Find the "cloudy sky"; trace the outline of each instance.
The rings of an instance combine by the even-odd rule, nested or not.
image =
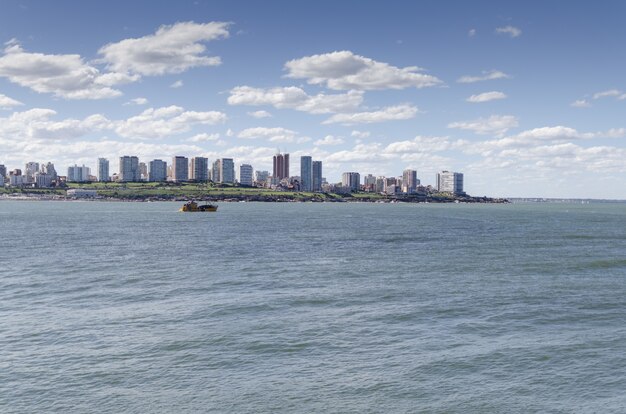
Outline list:
[[[626,47],[625,3],[621,1],[587,2],[559,1],[514,2],[358,1],[116,1],[105,2],[4,0],[0,4],[0,164],[21,169],[27,161],[54,162],[60,172],[75,163],[95,167],[97,157],[109,158],[114,171],[120,155],[138,155],[142,161],[179,156],[234,157],[236,165],[249,162],[257,169],[271,170],[271,157],[278,150],[292,154],[292,173],[297,173],[301,154],[324,161],[324,175],[334,183],[345,170],[397,177],[406,168],[416,169],[423,184],[433,184],[436,172],[445,169],[464,172],[466,190],[472,195],[563,197],[626,198]]]

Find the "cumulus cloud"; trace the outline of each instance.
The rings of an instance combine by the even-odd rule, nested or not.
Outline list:
[[[626,94],[623,92],[619,90],[615,89],[610,89],[612,90],[608,90],[600,92],[594,94],[593,97],[594,100],[603,98],[608,97],[614,97],[619,100],[623,100],[626,99]]]
[[[329,53],[309,56],[289,61],[285,64],[285,69],[289,78],[306,79],[308,83],[317,85],[322,84],[333,90],[369,90],[417,88],[436,86],[442,83],[439,79],[431,75],[424,74],[421,68],[414,66],[400,68],[355,54],[350,51],[336,51]]]
[[[197,143],[212,141],[216,141],[220,138],[220,134],[219,133],[209,134],[205,133],[201,133],[193,136],[185,141]]]
[[[580,100],[576,100],[570,104],[570,106],[578,108],[583,108],[590,107],[591,105],[587,100],[583,99],[578,99]]]
[[[66,99],[99,99],[116,97],[122,95],[120,91],[110,87],[116,82],[120,83],[129,79],[125,76],[116,77],[110,74],[102,75],[98,69],[85,63],[78,54],[60,54],[56,55],[26,52],[20,45],[11,41],[4,50],[4,54],[0,58],[0,77],[5,77],[10,81],[21,86],[27,87],[39,93],[50,93]]]
[[[185,111],[184,108],[176,106],[168,106],[170,107],[152,108],[147,109],[140,114],[122,121],[116,121],[115,132],[122,137],[135,138],[163,138],[170,135],[188,132],[195,125],[213,125],[225,122],[227,118],[226,114],[218,111],[196,112],[198,111]]]
[[[0,109],[11,109],[17,106],[21,106],[24,105],[22,102],[18,101],[7,96],[3,94],[0,94]]]
[[[467,100],[467,102],[476,103],[481,103],[490,101],[495,100],[506,99],[507,95],[501,92],[497,91],[491,91],[475,95],[471,95]]]
[[[504,34],[508,35],[513,38],[519,37],[522,33],[520,29],[510,25],[508,25],[509,26],[495,28],[495,32],[498,34]]]
[[[490,71],[483,71],[481,76],[463,76],[456,81],[459,83],[472,83],[489,80],[502,79],[506,79],[511,77],[503,72],[496,70]]]
[[[363,101],[363,93],[359,91],[350,91],[344,94],[332,94],[330,95],[322,93],[315,95],[308,95],[303,89],[296,87],[278,87],[266,89],[250,87],[251,86],[239,86],[232,89],[227,102],[231,105],[271,105],[278,109],[288,108],[315,114],[322,114],[340,112],[347,112],[354,111]]]
[[[480,118],[472,121],[456,122],[448,124],[448,128],[453,128],[472,131],[477,134],[487,134],[502,135],[512,128],[518,126],[518,121],[516,117],[509,115],[493,115],[488,118]]]
[[[170,88],[179,88],[183,86],[184,84],[182,80],[178,80],[174,82],[170,85]]]
[[[328,135],[322,139],[318,140],[313,143],[316,146],[332,146],[339,145],[344,143],[343,139],[339,137],[335,137],[331,135]]]
[[[298,137],[298,133],[292,130],[280,127],[267,128],[265,127],[255,127],[253,128],[248,128],[241,131],[238,135],[239,138],[250,139],[255,139],[260,138],[269,140],[271,142],[285,143],[296,142],[305,142],[301,139],[295,139]]]
[[[272,117],[271,113],[268,112],[263,110],[259,110],[259,111],[248,112],[248,115],[258,119],[267,118]]]
[[[154,34],[138,38],[125,39],[119,42],[107,44],[101,48],[99,52],[108,69],[114,72],[144,75],[158,75],[180,73],[194,67],[216,66],[221,64],[221,59],[216,56],[207,56],[205,42],[229,37],[228,28],[230,24],[225,22],[212,22],[201,24],[193,22],[180,22],[172,25],[163,25]]]
[[[377,111],[340,114],[335,114],[322,123],[325,124],[340,123],[344,125],[364,124],[400,120],[412,119],[418,112],[418,108],[414,106],[404,104],[406,105],[389,106]]]
[[[353,137],[360,138],[367,138],[370,136],[370,132],[368,131],[364,131],[354,130],[351,132],[351,136]]]
[[[148,101],[146,98],[140,97],[138,98],[136,98],[132,99],[124,104],[125,105],[144,105],[148,103]]]

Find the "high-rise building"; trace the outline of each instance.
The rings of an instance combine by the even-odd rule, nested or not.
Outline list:
[[[300,163],[301,168],[300,181],[300,185],[301,191],[309,192],[312,191],[313,184],[312,157],[310,156],[302,156]]]
[[[342,186],[350,189],[350,191],[358,191],[360,188],[360,174],[357,172],[346,172],[342,174]]]
[[[322,177],[322,161],[312,161],[312,191],[317,192],[322,191],[323,175]]]
[[[148,167],[146,163],[140,161],[139,166],[140,180],[143,181],[147,180],[148,176]]]
[[[280,180],[285,178],[289,178],[289,154],[285,154],[277,153],[273,158],[273,177],[277,178]]]
[[[253,184],[253,168],[251,165],[247,164],[242,164],[241,166],[240,164],[239,178],[239,182],[241,185],[252,186]]]
[[[89,181],[90,171],[89,167],[84,166],[86,165],[79,166],[75,164],[76,165],[68,167],[67,178],[67,182],[85,182]]]
[[[109,182],[110,180],[109,164],[109,160],[104,158],[98,158],[98,181],[103,182]]]
[[[212,163],[211,176],[211,180],[216,183],[222,182],[221,181],[220,169],[221,167],[221,161],[222,160],[218,159]]]
[[[261,183],[265,184],[268,180],[269,176],[269,171],[261,171],[257,170],[256,172],[255,170],[255,180],[256,184],[261,184]]]
[[[35,174],[35,183],[36,187],[41,188],[46,188],[51,187],[52,181],[52,177],[51,175],[44,172],[39,172]]]
[[[159,159],[154,160],[149,162],[149,174],[148,179],[152,182],[162,182],[167,180],[167,163]]]
[[[376,179],[375,188],[375,192],[378,193],[383,193],[385,190],[385,186],[386,178],[383,176],[378,176]]]
[[[407,169],[403,171],[402,186],[402,192],[409,194],[415,193],[416,189],[419,184],[419,180],[417,178],[417,172],[411,169]]]
[[[185,182],[189,179],[188,175],[189,169],[188,165],[189,163],[188,158],[183,156],[175,156],[172,160],[172,175],[171,179],[175,182]]]
[[[371,174],[369,174],[363,178],[363,182],[364,190],[369,192],[373,192],[375,191],[376,181],[376,177]]]
[[[17,187],[21,186],[25,183],[24,180],[24,175],[23,177],[22,172],[20,169],[16,169],[9,172],[9,185],[12,186]]]
[[[25,183],[34,183],[35,181],[35,174],[39,172],[39,167],[40,167],[39,163],[35,162],[29,162],[25,164],[24,177]]]
[[[461,173],[447,171],[443,171],[438,173],[436,182],[437,186],[437,190],[441,192],[447,192],[455,194],[464,194],[463,185],[463,174]]]
[[[137,156],[122,156],[119,160],[119,180],[123,182],[137,182],[141,180],[140,172],[139,167],[139,161]]]
[[[204,182],[208,181],[208,159],[203,157],[192,157],[189,168],[189,178],[196,181],[200,182]]]
[[[42,172],[49,175],[52,181],[56,181],[58,177],[56,170],[53,163],[49,162],[42,166]]]
[[[223,158],[219,160],[219,169],[220,183],[225,183],[234,184],[235,180],[235,172],[234,163],[233,159],[229,158]]]
[[[7,174],[7,169],[5,165],[0,164],[0,187],[4,185],[4,182],[6,178]]]

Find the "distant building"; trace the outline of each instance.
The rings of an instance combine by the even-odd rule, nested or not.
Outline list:
[[[119,181],[124,182],[137,182],[141,180],[140,172],[139,167],[139,161],[137,156],[122,156],[119,160]]]
[[[322,174],[322,161],[312,161],[312,191],[317,192],[321,192],[322,190],[323,177]]]
[[[221,163],[220,159],[218,159],[213,162],[211,172],[211,180],[216,183],[221,182],[221,177],[220,173]]]
[[[407,169],[403,171],[402,186],[402,192],[404,193],[411,194],[416,192],[417,187],[420,183],[417,177],[417,172],[411,169]]]
[[[300,177],[300,185],[301,191],[309,192],[312,191],[313,185],[312,180],[313,182],[312,157],[310,156],[302,156],[300,162],[300,167],[301,172]]]
[[[364,191],[371,192],[375,192],[376,182],[376,177],[371,174],[369,174],[363,178],[363,183]]]
[[[67,178],[67,182],[85,182],[89,181],[90,172],[90,168],[84,165],[80,166],[76,165],[68,167]]]
[[[35,176],[39,171],[39,167],[40,167],[39,163],[35,162],[29,162],[25,164],[24,177],[24,183],[34,183],[35,181]]]
[[[273,158],[273,176],[281,180],[289,177],[289,154],[285,154],[277,153]]]
[[[24,180],[24,176],[22,175],[22,171],[19,169],[14,169],[16,170],[12,170],[9,174],[9,185],[13,187],[20,187],[24,185],[25,184]]]
[[[266,184],[268,181],[269,176],[269,172],[267,171],[257,171],[259,170],[255,171],[255,183],[258,185],[262,184]]]
[[[97,177],[99,182],[109,182],[110,180],[109,164],[109,160],[104,158],[98,158],[98,175]]]
[[[219,169],[220,183],[234,184],[235,180],[235,174],[234,163],[233,159],[229,158],[223,158],[219,160]]]
[[[189,168],[189,178],[196,181],[200,182],[204,182],[208,181],[208,159],[203,157],[192,157]]]
[[[45,164],[47,165],[43,165],[41,171],[46,174],[50,175],[52,181],[56,181],[58,177],[58,175],[55,168],[53,163],[49,162]]]
[[[438,173],[436,179],[437,190],[440,192],[447,192],[455,194],[464,194],[463,183],[463,174],[461,173],[447,171],[443,171]]]
[[[240,164],[239,178],[239,182],[241,185],[252,186],[253,184],[253,168],[251,165],[247,164],[242,164],[241,166]]]
[[[7,169],[5,165],[0,164],[0,186],[4,185],[5,180],[7,175]]]
[[[97,195],[97,190],[89,189],[68,189],[66,192],[66,196],[70,197],[81,198],[89,198],[96,197]]]
[[[149,173],[148,180],[152,182],[162,182],[167,180],[167,163],[159,159],[154,160],[149,162]]]
[[[383,176],[379,176],[376,178],[375,187],[375,192],[378,193],[383,193],[385,189],[385,181],[387,179]]]
[[[349,191],[358,191],[360,188],[360,174],[357,172],[346,172],[342,174],[342,187],[351,189]]]
[[[383,192],[387,193],[388,191],[387,192],[388,187],[393,186],[397,186],[397,179],[394,177],[385,177],[384,179],[384,183]]]
[[[188,174],[189,170],[188,164],[189,164],[188,158],[183,156],[175,156],[172,160],[172,174],[171,179],[175,182],[186,182],[189,178]]]
[[[147,180],[148,176],[148,168],[146,163],[140,161],[139,166],[140,180],[143,181]]]
[[[42,172],[38,172],[35,176],[35,183],[36,187],[41,188],[47,188],[51,187],[53,179],[52,180],[52,175]]]

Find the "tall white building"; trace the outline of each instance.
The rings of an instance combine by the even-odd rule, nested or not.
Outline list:
[[[189,168],[189,178],[196,181],[200,182],[204,182],[208,181],[208,159],[203,157],[192,157]]]
[[[411,169],[407,169],[403,171],[402,186],[402,192],[404,193],[411,194],[416,192],[417,187],[420,183],[417,177],[417,172]]]
[[[84,165],[80,166],[76,165],[68,167],[67,180],[69,182],[85,182],[89,181],[90,172],[90,168]]]
[[[109,160],[104,158],[98,158],[98,181],[103,182],[109,182],[110,180],[109,164]]]
[[[300,181],[300,185],[301,191],[309,192],[312,191],[313,183],[312,156],[301,156],[300,164],[301,168]]]
[[[218,159],[212,163],[211,176],[211,180],[216,183],[222,182],[221,181],[221,176],[220,172],[221,166],[221,161],[222,160]]]
[[[34,183],[35,181],[35,176],[39,171],[39,167],[40,167],[39,163],[35,162],[28,162],[25,166],[24,174],[25,178],[24,177],[25,183]]]
[[[172,160],[172,175],[171,179],[175,182],[186,182],[189,178],[188,174],[189,170],[189,165],[188,167],[189,162],[187,157],[181,156],[175,156]]]
[[[253,184],[253,168],[251,165],[247,164],[242,164],[241,166],[240,164],[239,178],[239,182],[241,185],[252,186]]]
[[[137,182],[141,180],[139,165],[139,161],[137,156],[122,156],[119,160],[119,180],[123,182]]]
[[[149,162],[149,175],[148,179],[152,182],[162,182],[167,180],[167,163],[159,159],[154,160]]]
[[[464,194],[463,183],[463,174],[461,173],[447,171],[443,171],[438,173],[436,178],[437,190],[441,192],[447,192],[455,194]]]
[[[322,161],[312,161],[312,191],[317,192],[321,192],[322,190],[323,177],[322,166]]]
[[[342,174],[342,186],[351,190],[349,191],[358,191],[360,188],[360,174],[357,172],[346,172]]]
[[[234,163],[233,159],[229,158],[223,158],[218,160],[219,162],[219,174],[220,178],[219,183],[226,183],[233,184],[235,181],[235,172]]]
[[[376,182],[376,177],[371,174],[369,174],[363,178],[363,183],[365,191],[371,192],[375,192]]]

